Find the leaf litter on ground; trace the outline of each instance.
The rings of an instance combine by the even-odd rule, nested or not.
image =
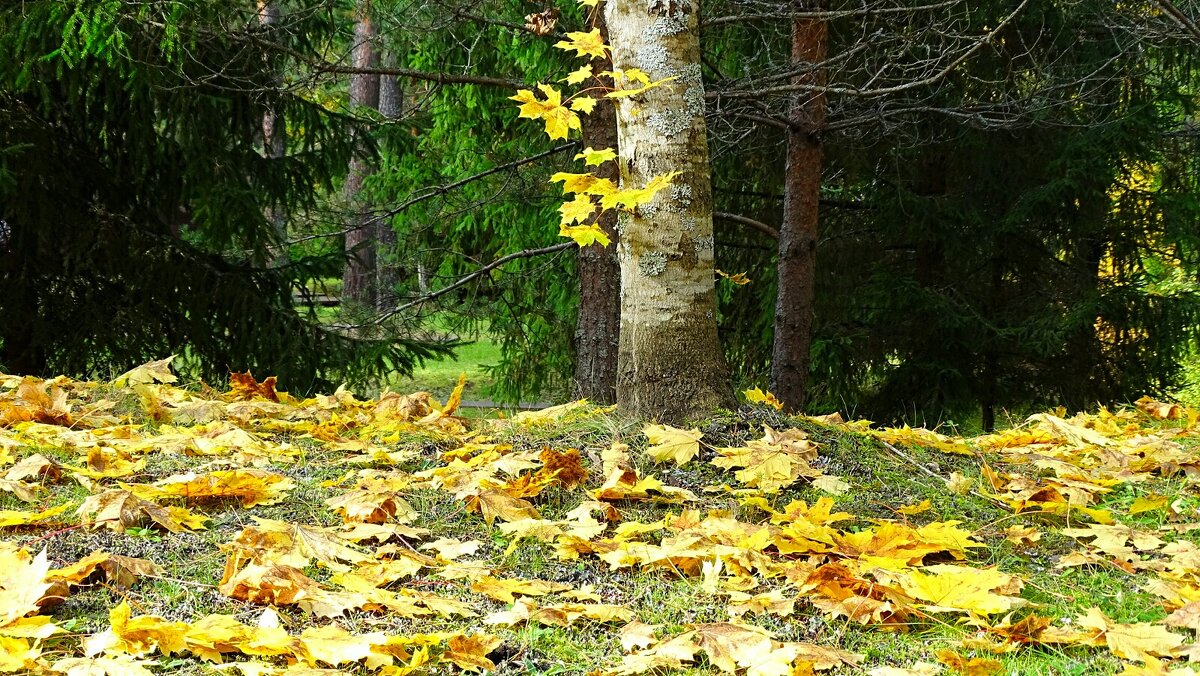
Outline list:
[[[470,421],[456,415],[463,381],[444,405],[425,392],[359,400],[346,390],[300,400],[249,374],[233,374],[228,392],[181,387],[166,358],[137,368],[108,383],[0,375],[0,529],[0,673],[155,674],[186,665],[202,673],[274,674],[471,672],[632,674],[695,670],[758,676],[813,673],[930,674],[1056,673],[1058,656],[1089,663],[1088,673],[1196,675],[1200,626],[1199,413],[1180,405],[1144,399],[1127,409],[1084,414],[1040,413],[1013,429],[969,439],[908,427],[879,429],[838,415],[788,419],[762,391],[731,423],[681,429],[661,424],[631,425],[606,408],[581,401],[500,419]],[[888,472],[861,473],[864,452],[897,463]],[[1154,607],[1123,608],[1123,588],[1134,589]],[[920,488],[918,495],[893,495],[891,483]]]

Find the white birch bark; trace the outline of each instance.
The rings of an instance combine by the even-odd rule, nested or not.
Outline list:
[[[654,81],[674,76],[674,81],[634,97],[618,99],[617,111],[620,173],[623,187],[642,187],[657,175],[680,170],[673,184],[633,214],[621,214],[618,256],[621,267],[621,317],[617,393],[621,409],[640,417],[676,421],[711,413],[716,407],[733,405],[733,398],[717,333],[714,281],[712,202],[695,0],[607,0],[606,16],[615,69],[641,68]]]

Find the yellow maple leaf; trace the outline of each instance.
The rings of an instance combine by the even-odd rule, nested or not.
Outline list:
[[[475,580],[471,585],[471,591],[482,594],[499,601],[510,603],[515,602],[515,595],[530,596],[541,596],[570,589],[570,585],[542,580],[518,579],[505,579],[485,576]]]
[[[464,370],[459,376],[455,386],[448,398],[446,403],[440,412],[440,417],[447,417],[452,415],[461,405],[462,397],[467,381],[467,376]]]
[[[226,566],[226,576],[249,560],[258,563],[281,563],[301,569],[315,561],[332,570],[341,571],[349,570],[350,565],[367,561],[369,556],[349,545],[333,530],[297,523],[254,517],[256,525],[244,527],[232,542],[221,547],[230,553],[230,559]]]
[[[611,148],[595,149],[589,146],[579,153],[575,155],[573,159],[584,159],[587,166],[598,166],[604,162],[616,159],[617,155],[615,151]]]
[[[180,497],[192,501],[228,499],[239,499],[243,507],[248,508],[262,504],[273,504],[283,500],[295,484],[289,477],[269,471],[254,469],[236,469],[232,470],[220,470],[200,475],[190,474],[172,476],[146,488],[151,494]]]
[[[570,108],[571,110],[590,115],[594,110],[598,102],[590,96],[578,96],[571,100]]]
[[[31,645],[27,639],[0,635],[0,673],[25,673],[32,674],[44,671],[44,662],[39,661],[42,652],[39,645]]]
[[[1170,498],[1166,496],[1154,494],[1139,496],[1131,505],[1129,509],[1129,514],[1137,514],[1150,511],[1158,511],[1166,508],[1170,503]]]
[[[558,41],[554,46],[567,51],[576,50],[576,56],[588,56],[594,58],[603,58],[607,55],[608,47],[604,44],[602,36],[598,28],[594,28],[587,32],[567,32],[567,40]]]
[[[608,179],[596,177],[592,174],[578,174],[563,172],[557,172],[551,176],[550,182],[563,182],[563,193],[582,193],[603,196],[617,191],[617,185]]]
[[[684,465],[698,454],[703,434],[696,428],[689,430],[682,430],[667,425],[647,424],[642,431],[652,445],[646,449],[646,454],[658,462],[665,462],[672,459],[677,465]]]
[[[725,279],[738,286],[743,286],[750,283],[751,281],[745,272],[730,274],[716,268],[715,272],[718,276]]]
[[[663,625],[647,624],[634,620],[623,627],[619,633],[619,640],[623,649],[628,652],[638,648],[645,648],[657,642],[656,631]]]
[[[107,630],[88,637],[84,643],[84,651],[90,655],[105,653],[141,657],[157,650],[167,655],[186,651],[185,634],[189,626],[182,622],[174,622],[152,615],[132,616],[132,611],[127,602],[123,601],[109,612],[110,626]]]
[[[744,390],[743,393],[749,403],[756,404],[764,404],[772,407],[778,410],[782,410],[783,405],[771,392],[764,392],[761,388],[755,387],[756,388]]]
[[[604,247],[608,246],[612,242],[605,232],[596,224],[568,226],[570,225],[560,225],[559,235],[571,238],[581,247],[585,247],[597,243]]]
[[[342,493],[326,500],[325,504],[342,517],[346,523],[359,522],[382,524],[394,518],[405,523],[415,518],[416,512],[396,491],[363,489],[360,488]]]
[[[540,515],[534,506],[526,500],[515,498],[502,490],[498,489],[481,489],[463,496],[466,500],[466,506],[469,511],[479,512],[490,526],[498,516],[504,521],[513,522],[528,519],[539,519]]]
[[[41,454],[34,454],[26,457],[9,469],[4,476],[4,480],[18,482],[28,479],[36,479],[39,484],[57,483],[62,476],[63,466]]]
[[[1008,612],[1029,603],[1017,595],[1021,587],[1020,579],[1003,573],[993,568],[975,568],[942,564],[882,577],[916,599],[924,602],[923,609],[930,612],[963,611],[978,615],[991,615]]]
[[[1015,545],[1022,546],[1032,545],[1042,538],[1042,534],[1035,527],[1016,524],[1009,527],[1003,532],[1007,541]]]
[[[565,82],[572,85],[580,83],[589,78],[593,77],[593,70],[591,64],[586,64],[571,73],[565,78]]]
[[[558,209],[562,215],[561,226],[568,226],[577,222],[582,222],[586,220],[595,212],[596,206],[591,197],[585,194],[576,194],[574,199],[561,205]]]
[[[131,475],[144,469],[146,462],[144,457],[136,460],[130,455],[118,449],[96,446],[88,450],[87,462],[85,467],[63,466],[71,471],[92,479],[113,478]]]
[[[787,597],[780,589],[753,595],[736,591],[729,592],[729,604],[727,609],[730,617],[740,617],[748,613],[767,614],[783,617],[789,616],[794,613],[796,597]]]
[[[813,468],[810,463],[816,459],[816,446],[808,441],[803,431],[796,429],[780,433],[766,426],[763,439],[749,441],[744,447],[723,447],[717,449],[717,457],[711,461],[713,465],[727,469],[742,467],[735,474],[735,478],[746,485],[768,493],[773,493],[803,477],[814,479],[822,476],[821,472]],[[840,486],[835,482],[826,485],[835,495]]]
[[[1144,396],[1135,402],[1135,406],[1141,411],[1153,418],[1163,420],[1178,420],[1183,418],[1185,414],[1185,408],[1176,403],[1168,403],[1155,400],[1148,396]]]
[[[521,598],[515,602],[512,609],[493,614],[484,619],[485,624],[512,626],[528,622],[555,626],[566,627],[580,620],[591,620],[601,622],[628,622],[632,617],[632,613],[626,608],[617,605],[586,603],[566,603],[541,606],[529,599]]]
[[[76,562],[63,568],[50,571],[46,574],[46,581],[75,585],[89,584],[99,578],[119,589],[129,588],[139,577],[150,575],[159,575],[163,570],[155,563],[145,559],[123,556],[97,550]]]
[[[1114,622],[1105,615],[1099,608],[1094,607],[1087,610],[1086,614],[1077,620],[1076,625],[1089,633],[1085,641],[1093,645],[1107,646],[1114,655],[1121,658],[1146,661],[1154,657],[1170,657],[1184,641],[1182,636],[1174,633],[1165,627],[1148,623],[1123,624]]]
[[[937,651],[936,655],[939,661],[951,668],[954,672],[963,676],[996,676],[1005,672],[1004,667],[999,661],[988,658],[969,658],[949,649],[942,649]]]
[[[695,501],[698,497],[687,489],[665,485],[651,475],[641,479],[632,468],[617,465],[612,468],[603,484],[590,494],[597,500],[646,500],[673,503]]]
[[[643,84],[638,87],[624,88],[614,90],[607,93],[605,97],[612,98],[626,98],[642,94],[647,91],[664,85],[676,79],[675,75],[658,81],[650,82],[648,76],[636,69],[629,69],[623,74],[633,82],[640,82]],[[638,77],[628,77],[636,71]]]
[[[336,625],[328,625],[320,627],[308,627],[297,637],[298,649],[296,655],[312,667],[321,662],[335,667],[347,663],[357,662],[366,658],[372,654],[372,647],[386,643],[386,636],[379,632],[355,635]]]
[[[172,355],[164,359],[150,362],[134,368],[114,379],[113,385],[117,387],[124,387],[142,384],[161,383],[175,383],[179,379],[171,372],[170,365],[176,355]]]
[[[895,510],[897,514],[909,516],[919,514],[927,511],[932,508],[932,503],[930,499],[926,499],[918,503],[899,507]]]
[[[573,111],[562,105],[562,97],[560,92],[550,85],[540,83],[538,87],[546,98],[539,101],[531,90],[519,90],[516,95],[510,98],[521,103],[519,117],[544,120],[545,130],[550,139],[565,139],[571,129],[581,129],[581,124],[579,118]]]
[[[478,540],[461,541],[453,538],[442,538],[422,545],[419,549],[426,550],[434,550],[439,558],[449,561],[468,555],[474,554],[483,543]]]
[[[83,525],[97,527],[102,526],[116,532],[125,532],[127,528],[148,526],[152,522],[173,533],[202,529],[208,518],[196,515],[181,507],[164,507],[124,489],[111,489],[87,498],[76,511]]]
[[[957,495],[965,496],[969,494],[974,486],[976,480],[972,477],[968,477],[957,471],[953,471],[945,482],[948,490]]]
[[[115,656],[71,657],[59,659],[53,663],[52,669],[55,674],[62,674],[66,676],[154,676],[154,672],[150,671],[147,667],[156,665],[155,660],[142,660],[126,655]]]
[[[496,666],[487,656],[503,642],[500,638],[490,634],[478,633],[469,635],[455,635],[447,641],[446,649],[442,654],[442,659],[450,662],[464,671],[482,671],[491,672],[495,670]]]
[[[653,200],[657,193],[669,186],[674,178],[682,172],[668,172],[670,173],[655,176],[643,188],[628,188],[602,194],[601,205],[603,209],[608,209],[620,207],[630,211]]]
[[[50,567],[45,550],[34,557],[26,550],[7,543],[0,543],[0,635],[28,638],[34,636],[15,629],[26,615],[37,611],[44,596],[51,586],[45,579]],[[44,637],[58,630],[53,624],[47,624],[47,633],[39,637]]]
[[[343,598],[331,600],[322,587],[296,567],[282,564],[263,564],[252,563],[234,572],[228,565],[218,588],[221,593],[231,598],[263,605],[290,605],[305,602],[306,609],[322,615],[334,615],[356,607],[367,600],[363,598]]]
[[[280,397],[275,388],[277,380],[275,376],[268,377],[261,382],[257,382],[249,372],[244,373],[232,372],[230,378],[230,390],[228,397],[235,401],[250,401],[259,398],[274,402],[280,402]]]
[[[45,509],[41,512],[29,512],[13,510],[0,510],[0,528],[22,525],[28,525],[48,520],[59,515],[74,506],[72,502]]]

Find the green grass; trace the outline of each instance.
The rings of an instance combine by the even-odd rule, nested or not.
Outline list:
[[[500,345],[485,333],[480,333],[469,342],[457,348],[453,357],[435,361],[429,361],[415,370],[411,377],[394,379],[385,384],[392,390],[404,393],[427,391],[444,401],[456,385],[460,374],[466,374],[467,384],[463,394],[463,400],[483,400],[490,397],[489,389],[493,381],[487,367],[497,364],[500,359]]]

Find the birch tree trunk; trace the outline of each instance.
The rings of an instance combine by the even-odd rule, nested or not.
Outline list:
[[[579,248],[578,259],[580,290],[575,349],[575,388],[577,397],[607,404],[616,402],[617,359],[619,346],[620,308],[620,269],[616,255],[616,247],[587,246]],[[614,103],[609,99],[599,99],[595,109],[582,119],[582,142],[585,147],[616,149],[618,143]],[[615,243],[619,244],[619,236],[616,231],[616,212],[608,210],[599,217],[597,224]],[[606,162],[595,168],[594,175],[615,181],[619,179],[616,163]],[[591,64],[594,74],[611,71],[611,58],[593,58]],[[585,83],[585,87],[604,87],[610,83],[604,79],[595,77]],[[605,21],[602,14],[597,17],[596,27],[607,37]]]
[[[344,303],[374,308],[376,285],[375,273],[376,267],[374,219],[370,216],[367,205],[360,195],[364,179],[372,173],[374,168],[365,152],[358,152],[351,160],[344,188],[345,197],[350,210],[350,229],[345,236],[346,265],[343,276],[342,299]],[[370,12],[370,0],[358,0],[352,61],[355,68],[378,68],[379,56],[376,47],[377,29]],[[350,103],[352,108],[367,107],[379,109],[380,75],[356,73],[350,77]]]
[[[624,411],[642,417],[678,422],[734,403],[717,331],[714,278],[711,182],[706,134],[696,0],[609,0],[605,9],[615,69],[639,68],[655,80],[674,76],[675,81],[634,97],[618,99],[617,114],[621,183],[627,187],[643,187],[652,177],[672,171],[682,172],[667,189],[633,215],[622,214],[617,223],[621,238],[617,251],[621,269],[621,320],[618,360],[617,400]]]
[[[788,136],[784,210],[778,243],[777,292],[770,391],[791,411],[799,411],[806,402],[810,353],[813,335],[819,205],[823,157],[819,134],[824,124],[826,105],[825,94],[817,92],[799,92],[793,100],[789,116],[792,123]],[[798,18],[792,26],[792,66],[797,69],[823,63],[827,53],[827,21]],[[824,85],[824,71],[819,67],[792,79],[795,84]]]

